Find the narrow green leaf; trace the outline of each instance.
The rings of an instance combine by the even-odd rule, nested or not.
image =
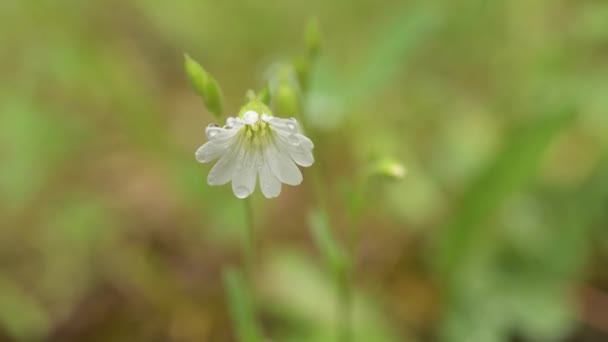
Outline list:
[[[322,209],[318,209],[311,212],[310,217],[310,222],[312,229],[314,239],[324,258],[328,264],[331,270],[338,279],[342,278],[348,266],[347,261],[346,254],[343,249],[334,238],[330,228],[329,220],[326,213]]]
[[[186,72],[195,90],[202,98],[207,109],[218,119],[222,114],[222,94],[221,89],[217,81],[196,61],[187,54],[184,55],[185,61],[184,63]]]
[[[395,75],[406,68],[414,55],[430,38],[435,31],[442,19],[442,14],[432,5],[425,4],[414,8],[407,6],[390,14],[378,32],[375,42],[366,49],[367,53],[352,73],[353,76],[346,85],[347,101],[353,106],[362,99],[368,99],[382,90],[385,85],[393,79]]]
[[[484,239],[484,223],[504,204],[511,194],[521,189],[532,178],[539,163],[547,148],[569,122],[573,115],[572,111],[562,109],[561,111],[547,115],[511,134],[503,150],[471,187],[470,191],[465,195],[454,219],[452,224],[442,232],[438,247],[437,266],[440,273],[448,278],[459,269],[475,249]]]
[[[240,273],[236,269],[230,268],[224,272],[224,282],[227,293],[231,313],[233,321],[236,326],[236,330],[239,342],[262,342],[260,330],[256,322],[253,302],[243,279]]]

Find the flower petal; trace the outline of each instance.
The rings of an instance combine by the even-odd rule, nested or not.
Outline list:
[[[278,197],[281,191],[281,183],[277,177],[273,174],[267,161],[265,160],[264,155],[260,155],[258,160],[260,163],[259,173],[260,187],[263,193],[266,198],[273,198]]]
[[[265,159],[274,175],[283,183],[290,185],[299,185],[302,181],[302,174],[289,155],[288,151],[284,151],[277,147],[276,137],[274,138],[269,137],[264,152]]]
[[[241,146],[237,159],[237,165],[232,176],[232,188],[235,196],[242,199],[247,197],[253,193],[256,185],[258,159],[257,161],[258,152],[250,147],[248,146]]]
[[[312,143],[309,139],[304,136],[300,134],[288,134],[281,132],[277,132],[277,137],[276,139],[279,143],[282,149],[288,152],[290,156],[296,164],[305,167],[311,166],[314,162],[314,157],[312,153]]]
[[[242,137],[239,134],[229,145],[226,151],[219,160],[213,167],[208,176],[207,180],[209,185],[222,185],[228,183],[231,179],[238,162],[237,157],[243,141]]]
[[[212,161],[220,157],[228,148],[232,143],[239,130],[231,129],[226,129],[218,127],[208,127],[206,131],[209,138],[209,141],[199,148],[195,153],[195,157],[198,162],[203,163]],[[211,135],[209,130],[213,130]]]
[[[300,127],[297,121],[293,118],[279,118],[272,116],[271,117],[267,117],[265,121],[269,123],[271,127],[277,130],[287,133],[297,133],[301,131]]]

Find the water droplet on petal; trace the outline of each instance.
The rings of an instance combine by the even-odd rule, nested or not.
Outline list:
[[[212,123],[206,128],[205,132],[208,139],[211,139],[219,133],[222,129],[216,124]]]
[[[259,119],[259,115],[257,112],[253,111],[248,111],[243,114],[243,120],[244,120],[246,124],[252,125],[256,123]]]
[[[298,128],[297,121],[294,119],[296,118],[290,118],[286,124],[286,127],[290,132],[295,133],[296,133]]]
[[[239,186],[235,188],[234,191],[235,196],[242,199],[248,197],[250,194],[250,192],[248,188],[244,186]]]
[[[226,126],[230,127],[231,128],[233,127],[236,121],[237,120],[233,117],[228,117],[230,118],[227,118],[226,122]]]

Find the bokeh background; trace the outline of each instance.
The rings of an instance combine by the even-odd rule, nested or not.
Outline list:
[[[223,89],[226,112],[234,116],[244,102],[246,89],[260,89],[271,65],[296,57],[305,49],[304,28],[315,17],[323,34],[305,113],[316,138],[316,168],[322,179],[332,229],[338,241],[344,241],[349,194],[361,171],[375,158],[394,157],[408,168],[408,176],[400,181],[377,180],[367,191],[359,222],[361,229],[354,282],[360,314],[355,319],[357,341],[608,341],[608,2],[601,0],[512,0],[310,1],[2,0],[0,10],[0,341],[236,341],[222,280],[223,268],[240,265],[245,216],[242,202],[233,197],[229,187],[208,187],[205,178],[211,166],[195,163],[193,152],[205,141],[204,128],[214,120],[192,89],[183,70],[183,52],[188,52],[216,77]],[[284,187],[279,199],[253,198],[259,246],[255,278],[259,320],[272,341],[335,341],[335,296],[331,278],[310,228],[310,214],[315,205],[314,170],[306,169],[301,187]]]

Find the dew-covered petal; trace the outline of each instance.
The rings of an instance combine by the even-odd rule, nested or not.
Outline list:
[[[232,178],[232,176],[237,165],[240,162],[237,157],[242,144],[243,139],[239,136],[237,136],[234,142],[229,147],[219,160],[213,167],[208,176],[207,180],[209,185],[222,185],[228,183]]]
[[[273,117],[268,117],[265,121],[269,123],[271,127],[275,129],[286,133],[290,133],[294,134],[300,132],[300,126],[294,118],[279,118],[271,116]]]
[[[264,152],[265,159],[274,175],[283,183],[290,185],[299,185],[302,181],[302,174],[289,155],[289,153],[278,148],[274,139],[269,139]]]
[[[203,163],[212,161],[218,158],[232,145],[239,130],[226,129],[219,127],[211,126],[206,129],[206,133],[209,138],[209,141],[199,148],[195,153],[195,157],[198,162]]]
[[[259,170],[260,187],[264,196],[267,198],[273,198],[278,197],[281,191],[281,183],[277,177],[273,174],[267,161],[265,160],[263,155],[261,155],[259,161]]]
[[[314,162],[314,158],[312,151],[313,146],[311,140],[300,134],[289,134],[282,132],[276,132],[277,138],[276,138],[283,150],[287,151],[295,163],[301,166],[306,167],[311,166]]]
[[[296,135],[300,141],[301,146],[305,149],[311,151],[313,148],[314,150],[314,145],[312,141],[307,137],[302,134],[296,134]]]
[[[297,164],[303,167],[308,167],[314,164],[314,157],[312,153],[313,152],[308,152],[290,151],[290,156],[296,164]]]
[[[195,153],[195,157],[198,162],[202,163],[206,163],[214,160],[220,157],[226,150],[226,146],[222,145],[215,144],[208,142],[201,146]]]
[[[256,150],[246,146],[242,146],[237,157],[237,165],[232,176],[232,188],[236,197],[241,198],[246,198],[254,192],[256,183],[257,176],[258,154]]]
[[[245,123],[241,118],[235,117],[228,117],[226,121],[226,125],[223,127],[228,129],[232,128],[236,128],[237,129],[245,125]]]

